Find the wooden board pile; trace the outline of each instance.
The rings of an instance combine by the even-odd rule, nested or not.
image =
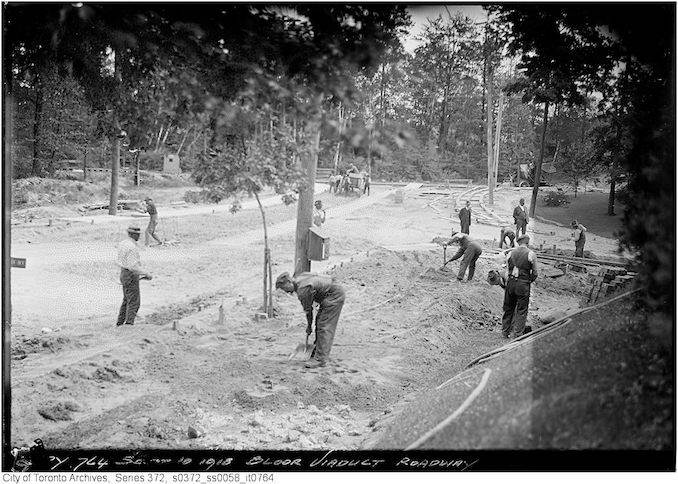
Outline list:
[[[613,295],[625,290],[630,290],[636,273],[628,271],[625,269],[618,267],[601,266],[597,273],[589,272],[588,281],[591,285],[591,289],[588,294],[582,301],[581,307],[594,305]]]

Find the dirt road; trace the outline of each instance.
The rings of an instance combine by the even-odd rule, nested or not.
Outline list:
[[[303,369],[303,362],[287,358],[304,336],[305,318],[296,298],[275,293],[276,318],[269,320],[254,320],[260,304],[263,248],[257,210],[245,210],[226,228],[209,224],[230,223],[218,214],[193,215],[178,246],[145,249],[141,259],[155,279],[142,285],[141,324],[116,329],[114,322],[121,296],[113,255],[120,227],[101,225],[65,228],[58,243],[47,242],[36,232],[34,243],[16,242],[12,254],[29,258],[28,268],[12,273],[12,443],[19,446],[40,437],[48,447],[92,447],[334,449],[370,448],[387,420],[421,392],[451,377],[474,357],[502,344],[498,326],[503,293],[485,282],[484,275],[499,264],[491,254],[480,259],[476,280],[460,284],[454,277],[456,262],[441,270],[442,250],[429,242],[436,236],[450,234],[450,216],[454,202],[438,200],[436,211],[429,206],[433,198],[415,185],[406,187],[404,203],[396,203],[392,187],[373,187],[372,196],[354,200],[323,193],[320,197],[329,208],[325,232],[331,237],[332,259],[312,265],[312,270],[332,273],[348,292],[329,367],[311,371]],[[576,307],[582,285],[576,274],[558,279],[546,279],[535,286],[530,318],[536,326],[538,314],[556,307]],[[270,232],[275,274],[293,268],[295,207],[270,208]],[[471,233],[493,247],[496,227],[475,225]],[[517,193],[506,194],[506,211]],[[615,244],[603,239],[601,249]]]

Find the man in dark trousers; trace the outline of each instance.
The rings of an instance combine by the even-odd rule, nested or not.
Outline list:
[[[528,248],[529,236],[521,235],[517,240],[519,246],[511,251],[507,257],[507,265],[508,271],[503,306],[502,333],[505,338],[516,337],[524,334],[528,310],[531,283],[535,281],[538,275],[538,264],[536,254]]]
[[[307,322],[306,334],[310,335],[312,331],[313,315],[313,303],[316,302],[320,305],[315,318],[316,328],[316,347],[313,358],[305,364],[306,368],[313,368],[325,366],[328,362],[338,321],[345,299],[344,289],[339,284],[335,283],[331,277],[312,273],[301,273],[296,278],[286,272],[278,276],[276,283],[276,289],[281,289],[290,294],[296,293],[306,314]]]
[[[511,226],[507,226],[502,228],[500,233],[499,248],[503,250],[504,246],[508,247],[510,246],[511,248],[515,247],[515,239],[516,235],[515,232]],[[507,241],[508,238],[508,243]]]
[[[139,280],[144,279],[151,280],[152,276],[141,269],[139,250],[137,243],[139,239],[141,231],[139,227],[130,226],[127,230],[128,237],[118,244],[117,262],[121,269],[121,273],[120,278],[123,289],[123,301],[120,308],[116,326],[121,326],[124,324],[133,325],[140,305],[140,295]]]
[[[514,222],[516,225],[516,235],[520,235],[521,229],[523,235],[526,234],[526,227],[529,221],[527,210],[525,206],[525,202],[524,198],[520,198],[519,205],[515,207],[513,214]]]
[[[158,245],[162,245],[163,241],[156,236],[155,231],[158,221],[158,216],[157,209],[151,197],[146,197],[145,202],[145,211],[149,214],[150,218],[149,223],[146,230],[145,237],[145,245],[149,247],[150,240],[150,236],[158,242]]]
[[[461,233],[470,234],[471,216],[472,216],[471,211],[470,201],[466,201],[465,207],[463,207],[459,212],[459,216],[461,228]]]
[[[471,281],[474,275],[476,262],[479,257],[482,253],[482,249],[479,243],[470,238],[468,234],[453,232],[450,242],[458,242],[460,247],[457,253],[449,260],[444,263],[446,264],[455,260],[463,256],[457,277],[458,281],[462,281],[468,267],[468,274],[467,281]]]

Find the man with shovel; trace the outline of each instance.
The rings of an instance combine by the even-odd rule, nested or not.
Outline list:
[[[482,253],[482,248],[479,243],[472,239],[471,239],[469,235],[464,233],[457,233],[453,231],[452,237],[449,243],[458,242],[460,247],[457,253],[450,259],[444,263],[443,267],[448,263],[456,260],[463,256],[457,277],[458,281],[463,281],[464,276],[468,268],[467,281],[472,281],[475,272],[476,262]]]
[[[345,298],[344,289],[339,284],[335,283],[331,277],[312,273],[302,273],[294,278],[286,272],[278,276],[276,283],[276,289],[281,289],[290,294],[296,293],[306,314],[307,322],[306,335],[306,348],[308,348],[308,336],[312,333],[313,313],[313,303],[316,302],[320,305],[315,319],[316,327],[315,343],[316,347],[313,358],[306,363],[306,368],[313,368],[325,366],[329,359],[329,354],[332,346],[336,328]]]

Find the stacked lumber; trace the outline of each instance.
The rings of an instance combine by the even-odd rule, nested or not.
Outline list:
[[[589,272],[588,281],[592,286],[588,294],[582,301],[581,307],[593,305],[623,291],[630,290],[636,273],[628,271],[620,267],[601,266],[597,273]]]

